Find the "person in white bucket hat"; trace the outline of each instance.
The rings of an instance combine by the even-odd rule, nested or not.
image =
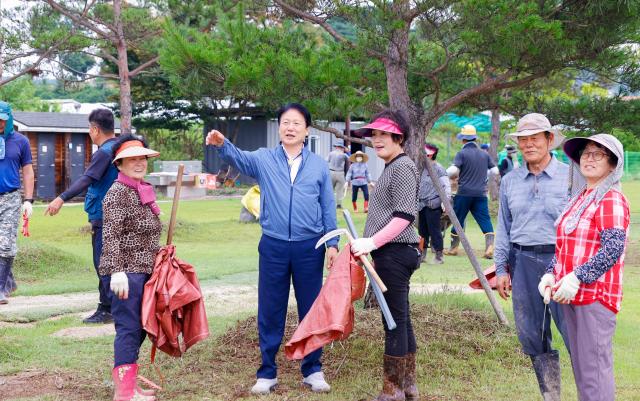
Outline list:
[[[621,307],[624,260],[630,222],[629,202],[621,191],[620,180],[623,174],[624,153],[622,143],[611,135],[599,134],[587,138],[581,137],[569,139],[564,145],[564,150],[571,161],[570,171],[580,175],[584,184],[577,188],[574,195],[557,221],[556,254],[539,283],[539,290],[542,294],[548,286],[553,288],[553,300],[560,302],[566,325],[566,331],[571,350],[572,367],[580,401],[615,401],[615,387],[612,342],[616,325],[616,316]]]
[[[551,151],[565,140],[560,131],[552,127],[548,119],[542,114],[532,113],[524,116],[517,123],[516,132],[509,134],[509,138],[515,141],[523,157],[524,165],[514,169],[503,177],[500,188],[500,202],[496,234],[495,261],[498,291],[503,298],[507,299],[511,285],[515,325],[523,352],[530,356],[544,401],[560,401],[560,364],[558,351],[551,348],[551,329],[546,306],[538,293],[537,286],[554,254],[556,237],[554,222],[563,210],[567,198],[568,166],[551,155]],[[566,332],[559,304],[552,302],[548,307],[559,331],[567,343]]]

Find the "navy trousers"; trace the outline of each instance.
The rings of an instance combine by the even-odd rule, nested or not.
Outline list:
[[[369,200],[369,196],[368,185],[364,184],[366,185],[352,185],[352,202],[356,202],[358,197],[358,189],[362,190],[364,196],[364,200],[367,201]]]
[[[308,312],[319,293],[322,286],[325,250],[323,246],[315,250],[315,244],[320,237],[304,241],[285,241],[262,235],[259,246],[258,325],[260,350],[262,358],[262,364],[257,372],[257,378],[273,379],[277,377],[276,355],[281,344],[284,333],[291,280],[293,281],[299,319],[301,321]],[[301,371],[304,377],[317,372],[321,371],[321,362],[322,348],[306,356],[301,365]]]
[[[545,304],[538,290],[538,284],[541,278],[554,255],[553,253],[538,253],[531,251],[523,251],[512,249],[510,257],[510,272],[512,283],[512,298],[516,330],[524,353],[531,356],[537,356],[551,351],[552,336],[550,323],[552,317],[561,333],[568,351],[569,346],[565,322],[560,304],[553,301],[549,303],[549,311],[546,316],[543,336],[542,331]]]
[[[488,207],[488,200],[486,196],[477,197],[460,195],[455,195],[453,205],[454,211],[462,227],[465,228],[465,220],[469,212],[471,213],[481,229],[483,233],[493,233],[493,228],[490,217]],[[456,234],[455,228],[451,228],[451,233]]]
[[[94,268],[99,279],[98,283],[99,297],[99,301],[98,310],[110,312],[111,308],[111,301],[109,295],[110,290],[108,284],[106,288],[100,278],[99,271],[99,266],[102,249],[102,220],[91,221],[92,231],[92,239],[93,261]]]
[[[432,209],[426,206],[419,211],[418,229],[420,236],[426,240],[424,245],[426,251],[429,243],[435,251],[442,251],[444,247],[443,244],[443,235],[441,229],[441,222],[442,210],[440,207]]]
[[[126,364],[133,364],[137,362],[140,348],[145,338],[146,334],[142,326],[141,315],[141,310],[144,286],[150,276],[149,274],[139,273],[127,273],[129,288],[128,298],[123,300],[119,299],[117,295],[110,290],[108,294],[111,301],[111,311],[114,321],[116,332],[114,343],[114,367]],[[102,284],[109,288],[111,276],[100,276]]]

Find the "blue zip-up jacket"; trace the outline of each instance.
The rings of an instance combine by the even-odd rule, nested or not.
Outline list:
[[[302,152],[302,159],[299,170],[293,183],[291,183],[289,165],[282,145],[272,149],[262,148],[255,151],[241,151],[226,138],[224,144],[216,149],[223,160],[235,166],[240,172],[257,180],[260,187],[260,222],[264,234],[277,239],[291,241],[302,241],[314,238],[336,229],[336,208],[328,166],[324,160],[311,152],[305,147]],[[338,237],[327,241],[327,246],[337,246]]]

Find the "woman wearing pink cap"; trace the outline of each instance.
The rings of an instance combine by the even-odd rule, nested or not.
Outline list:
[[[395,330],[389,330],[384,319],[385,335],[385,348],[383,362],[384,379],[382,392],[374,401],[417,400],[419,396],[416,381],[416,342],[410,317],[409,304],[409,284],[412,273],[418,268],[421,255],[417,247],[419,238],[412,224],[417,215],[418,191],[418,172],[414,163],[403,151],[403,145],[410,129],[404,114],[398,111],[385,110],[374,116],[372,122],[358,131],[362,135],[370,137],[376,153],[385,163],[385,167],[371,195],[368,214],[363,237],[352,242],[352,250],[356,256],[371,253],[378,273],[388,289],[384,296],[397,326]]]

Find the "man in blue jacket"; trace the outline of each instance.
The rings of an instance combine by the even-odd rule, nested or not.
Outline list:
[[[113,164],[112,147],[116,140],[114,132],[114,120],[113,113],[107,109],[96,109],[89,114],[89,134],[91,139],[99,148],[92,156],[91,161],[84,174],[73,183],[70,187],[51,202],[46,209],[45,214],[53,215],[57,214],[65,202],[86,191],[84,209],[87,213],[92,229],[93,262],[97,275],[102,248],[102,223],[103,217],[102,202],[104,197],[114,181],[117,177],[118,171]],[[98,285],[100,300],[96,311],[90,316],[82,321],[89,324],[109,323],[113,321],[111,314],[111,303],[108,296],[109,288],[104,286],[98,279]]]
[[[34,173],[29,140],[24,136],[14,130],[12,113],[10,105],[5,102],[0,102],[0,304],[8,304],[7,295],[15,289],[12,272],[12,265],[17,252],[17,228],[22,214],[30,217],[32,211],[34,180]],[[24,187],[24,202],[20,193],[20,174],[21,170]]]
[[[261,189],[260,218],[263,233],[259,245],[258,326],[262,363],[257,372],[257,380],[251,391],[255,394],[266,394],[272,391],[277,384],[276,355],[281,344],[285,326],[290,284],[293,279],[299,319],[303,320],[322,288],[325,248],[315,249],[315,244],[322,235],[336,228],[335,203],[328,166],[324,160],[311,152],[304,146],[311,120],[310,112],[303,106],[296,103],[290,103],[279,110],[277,114],[281,144],[272,149],[262,148],[254,152],[243,151],[237,148],[218,131],[213,130],[207,135],[206,144],[216,146],[222,159],[238,168],[240,172],[256,179]],[[316,392],[328,392],[330,388],[323,375],[320,360],[322,348],[306,356],[301,365],[303,383]],[[337,255],[337,237],[327,242],[326,256],[330,267]]]

